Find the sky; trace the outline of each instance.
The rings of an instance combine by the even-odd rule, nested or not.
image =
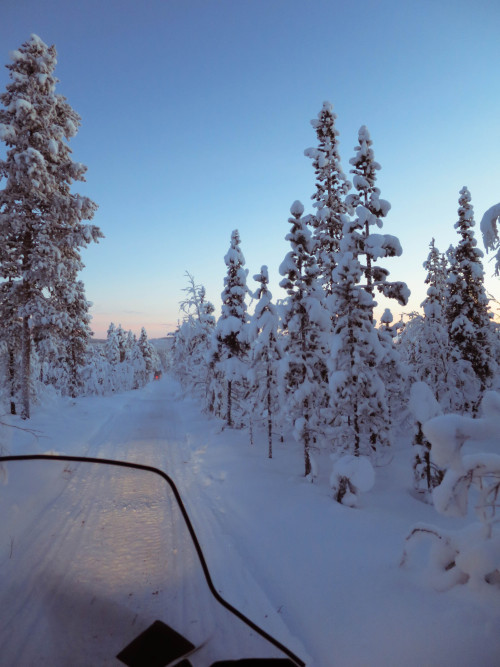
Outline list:
[[[485,210],[500,201],[500,53],[498,0],[357,0],[79,0],[0,0],[0,62],[9,63],[9,55],[34,33],[58,49],[57,90],[83,118],[79,134],[70,141],[74,159],[87,165],[86,183],[75,183],[73,191],[89,196],[100,206],[93,220],[106,237],[81,252],[85,266],[81,276],[92,305],[92,329],[97,337],[104,337],[110,321],[139,333],[143,325],[151,339],[176,329],[187,271],[202,285],[219,313],[225,268],[224,259],[233,229],[239,229],[251,290],[257,287],[252,278],[264,264],[269,267],[273,297],[284,298],[278,268],[288,250],[289,207],[297,199],[311,212],[315,181],[313,166],[303,151],[317,143],[311,122],[327,99],[335,106],[343,170],[348,173],[360,125],[369,127],[376,159],[381,165],[377,185],[392,207],[382,231],[400,238],[404,255],[385,261],[392,280],[406,280],[413,296],[403,310],[394,302],[380,302],[380,309],[390,306],[394,315],[418,309],[426,293],[424,263],[432,237],[442,252],[460,239],[454,229],[460,188],[470,188],[477,226],[478,247],[483,248],[478,225]],[[486,289],[500,300],[500,281],[485,257]],[[8,69],[0,70],[0,91],[8,84]]]

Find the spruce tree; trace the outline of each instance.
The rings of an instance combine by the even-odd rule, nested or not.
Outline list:
[[[117,330],[114,323],[110,323],[107,332],[107,337],[105,345],[105,356],[108,362],[113,366],[117,365],[120,361],[120,354],[119,343],[118,339]]]
[[[475,225],[470,193],[465,186],[460,192],[458,214],[459,218],[454,226],[461,238],[451,256],[451,264],[447,280],[446,303],[446,311],[450,340],[458,356],[470,364],[479,381],[481,393],[490,386],[495,366],[492,341],[492,329],[488,309],[488,301],[484,286],[484,273],[481,260],[483,253],[478,248],[473,229]],[[480,398],[478,395],[475,399],[476,407]]]
[[[43,328],[50,330],[50,336],[64,337],[71,317],[60,307],[67,299],[61,297],[61,292],[73,290],[78,271],[83,267],[79,249],[103,235],[97,227],[82,222],[93,217],[97,206],[89,198],[71,193],[70,186],[75,181],[83,181],[86,167],[72,160],[67,141],[76,134],[81,119],[61,95],[55,93],[56,50],[54,46],[49,47],[35,34],[18,49],[11,53],[12,63],[8,65],[11,81],[0,98],[4,108],[0,112],[0,139],[7,144],[7,157],[0,162],[0,173],[7,181],[0,193],[0,244],[3,249],[0,255],[1,278],[7,281],[10,291],[8,301],[16,300],[17,309],[16,316],[22,318],[22,417],[30,417],[29,385],[31,372],[31,348],[34,335],[43,338]]]
[[[2,323],[2,327],[0,327],[0,341],[3,345],[3,353],[5,357],[5,371],[6,393],[9,396],[10,408],[10,414],[17,414],[17,405],[19,401],[21,382],[20,366],[18,362],[21,356],[22,321],[17,314],[18,302],[16,290],[12,289],[12,282],[8,280],[0,284],[0,319]]]
[[[272,459],[272,442],[273,428],[279,408],[278,381],[278,363],[282,356],[282,348],[279,341],[278,330],[280,321],[277,308],[272,302],[272,295],[268,287],[269,279],[267,266],[262,266],[260,273],[253,277],[260,284],[254,295],[258,301],[249,326],[249,339],[251,343],[250,361],[251,373],[249,397],[251,415],[255,419],[259,419],[263,415],[267,426],[268,444],[268,457]]]
[[[444,316],[444,309],[446,294],[446,282],[448,271],[448,263],[445,254],[441,253],[435,245],[435,239],[432,238],[429,248],[429,253],[427,259],[422,265],[427,272],[425,284],[429,285],[425,302],[426,315],[431,316],[433,310],[436,309],[435,316],[442,320]]]
[[[174,371],[179,377],[181,383],[193,390],[202,390],[207,397],[209,367],[206,357],[210,349],[215,321],[213,314],[214,306],[206,298],[206,291],[203,285],[197,285],[191,273],[187,272],[188,284],[183,290],[187,295],[180,303],[180,308],[184,315],[183,322],[175,333],[172,357]]]
[[[319,279],[319,271],[313,252],[313,245],[307,217],[302,216],[304,208],[300,201],[295,201],[290,208],[291,216],[288,221],[292,226],[286,238],[290,243],[292,249],[286,256],[279,269],[280,273],[284,277],[280,284],[287,292],[288,296],[282,306],[282,326],[286,333],[284,341],[286,355],[282,368],[284,388],[283,408],[294,427],[296,437],[303,447],[305,476],[311,475],[312,469],[311,451],[323,430],[321,411],[326,405],[328,400],[327,383],[327,371],[324,362],[324,349],[322,345],[322,333],[329,328],[329,318],[322,306],[322,288]]]
[[[61,290],[60,298],[61,298],[60,308],[68,314],[68,320],[65,328],[62,332],[62,354],[63,362],[68,371],[68,381],[67,392],[72,398],[80,394],[83,388],[83,380],[81,376],[83,368],[87,362],[88,351],[92,335],[90,325],[91,317],[89,311],[91,304],[86,298],[84,284],[79,280],[74,283],[73,288]]]
[[[319,146],[305,150],[305,155],[312,159],[316,177],[316,191],[312,196],[316,210],[315,214],[307,219],[314,228],[315,252],[323,286],[327,294],[331,294],[331,272],[334,267],[334,253],[338,251],[343,225],[342,216],[349,210],[345,203],[345,197],[351,186],[342,170],[338,148],[338,131],[335,126],[337,116],[333,111],[333,106],[328,102],[324,102],[317,118],[310,121],[316,132]]]
[[[235,425],[233,404],[240,394],[245,382],[245,367],[249,346],[246,328],[248,317],[245,297],[248,291],[246,281],[248,271],[244,268],[245,260],[240,245],[240,239],[238,230],[234,230],[231,235],[230,247],[224,258],[227,269],[227,274],[224,279],[224,289],[221,295],[222,301],[221,315],[216,325],[214,333],[215,339],[215,346],[212,353],[212,361],[215,371],[213,381],[220,387],[211,389],[220,397],[225,394],[225,410],[219,403],[216,407],[217,413],[225,418],[227,425],[231,427]]]
[[[398,346],[395,345],[395,340],[400,327],[399,323],[393,323],[393,316],[390,309],[386,308],[381,318],[379,327],[377,331],[379,339],[383,352],[383,356],[378,365],[378,371],[385,388],[388,411],[388,417],[390,426],[392,426],[394,415],[400,415],[406,406],[405,386],[408,374],[406,365],[402,361]]]
[[[144,327],[142,327],[140,336],[138,341],[138,345],[145,363],[146,372],[149,377],[153,373],[156,360],[156,352],[152,344],[149,342],[146,331]]]
[[[445,255],[440,253],[432,238],[428,257],[423,265],[427,272],[425,282],[428,286],[426,297],[421,305],[425,314],[421,323],[421,330],[415,353],[415,372],[419,380],[425,382],[432,390],[436,399],[443,409],[449,410],[455,407],[456,370],[451,353],[451,348],[444,309],[446,301],[447,260]]]
[[[371,226],[382,227],[382,219],[390,209],[390,203],[380,198],[380,190],[375,186],[376,173],[381,167],[375,160],[370,135],[363,125],[359,131],[355,157],[351,159],[354,188],[358,191],[346,198],[347,205],[355,208],[355,218],[345,218],[342,238],[332,274],[332,297],[330,305],[335,322],[331,345],[330,372],[331,401],[334,411],[332,420],[337,448],[346,450],[356,455],[365,454],[372,456],[390,444],[389,419],[386,391],[379,367],[387,356],[374,325],[373,312],[376,305],[374,298],[375,288],[386,297],[396,299],[402,306],[407,303],[409,291],[405,283],[386,281],[390,272],[374,263],[380,258],[399,256],[402,252],[399,240],[392,235],[371,233]]]
[[[357,192],[346,197],[346,204],[355,208],[356,217],[352,224],[348,224],[350,239],[348,245],[356,244],[356,256],[360,258],[364,255],[365,261],[361,264],[365,280],[364,288],[373,298],[375,288],[386,297],[396,299],[400,305],[406,305],[410,292],[406,284],[400,281],[387,281],[388,270],[374,264],[378,259],[402,255],[402,249],[397,237],[387,234],[371,233],[372,226],[379,228],[383,226],[382,218],[386,217],[391,207],[389,202],[380,198],[380,190],[376,185],[376,172],[382,168],[374,157],[370,135],[366,127],[362,125],[358,134],[358,144],[355,148],[356,154],[351,160],[354,187]]]
[[[358,232],[355,224],[346,223],[336,266],[332,273],[333,283],[332,308],[337,315],[332,340],[332,354],[329,367],[329,382],[333,408],[332,421],[334,447],[337,451],[372,457],[390,444],[389,419],[385,388],[377,368],[385,356],[373,320],[373,310],[376,304],[371,294],[363,284],[363,268],[358,256]]]

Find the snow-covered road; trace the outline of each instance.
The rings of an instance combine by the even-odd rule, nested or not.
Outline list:
[[[410,454],[405,444],[395,450],[395,459],[390,468],[378,470],[375,488],[365,496],[363,509],[353,510],[334,503],[325,484],[311,485],[302,480],[302,456],[293,442],[276,443],[274,459],[267,460],[265,440],[250,447],[245,432],[221,429],[221,423],[202,414],[196,400],[184,397],[175,382],[166,376],[141,390],[104,398],[86,398],[63,402],[57,400],[36,410],[29,426],[39,432],[38,437],[23,431],[2,428],[2,445],[11,453],[57,451],[62,453],[133,461],[161,468],[174,478],[198,535],[215,584],[224,597],[311,665],[316,667],[395,666],[497,666],[500,654],[500,606],[497,593],[487,600],[462,587],[441,594],[433,590],[426,581],[418,562],[404,571],[398,567],[406,533],[417,520],[450,526],[454,523],[438,516],[433,508],[414,499],[407,491],[411,484]]]

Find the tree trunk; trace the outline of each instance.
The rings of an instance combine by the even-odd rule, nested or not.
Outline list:
[[[356,411],[354,414],[353,426],[354,430],[354,454],[355,456],[359,456],[360,440],[360,431],[359,426],[358,415]]]
[[[29,316],[24,316],[23,319],[22,344],[22,376],[21,381],[22,403],[22,408],[21,415],[22,419],[30,419],[30,399],[31,353],[31,335],[29,325]]]
[[[267,394],[268,430],[268,458],[272,459],[272,428],[271,405],[271,372],[268,366],[267,373],[267,386],[266,388]]]
[[[305,475],[306,477],[310,474],[312,469],[311,464],[309,450],[309,443],[310,437],[307,428],[306,428],[303,436],[304,448]]]
[[[231,412],[232,406],[232,381],[228,381],[227,394],[227,418],[226,420],[229,427],[232,427],[232,416]]]
[[[14,352],[13,348],[9,345],[8,355],[9,357],[9,375],[10,397],[10,412],[12,415],[16,415],[16,406],[15,399],[16,395],[15,384],[15,373],[14,356]]]

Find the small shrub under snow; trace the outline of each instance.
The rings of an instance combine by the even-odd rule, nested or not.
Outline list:
[[[406,562],[410,549],[423,538],[432,540],[429,570],[431,582],[436,588],[444,590],[458,584],[468,584],[477,590],[500,586],[500,538],[498,509],[500,505],[500,455],[488,453],[462,455],[462,446],[467,441],[483,442],[495,437],[498,441],[500,432],[500,394],[487,391],[482,402],[483,417],[477,419],[456,415],[447,415],[436,417],[424,425],[424,433],[432,444],[432,455],[437,464],[446,468],[443,482],[433,490],[434,505],[439,513],[451,517],[463,517],[467,515],[471,498],[471,490],[475,490],[474,507],[478,521],[457,531],[445,530],[430,525],[418,524],[410,532],[406,539],[407,546],[403,555],[402,563]]]
[[[349,454],[345,454],[338,458],[333,456],[333,468],[330,479],[330,484],[336,501],[348,506],[353,507],[358,506],[360,493],[367,492],[373,487],[375,479],[375,473],[372,465],[369,459],[363,456],[356,456]]]

